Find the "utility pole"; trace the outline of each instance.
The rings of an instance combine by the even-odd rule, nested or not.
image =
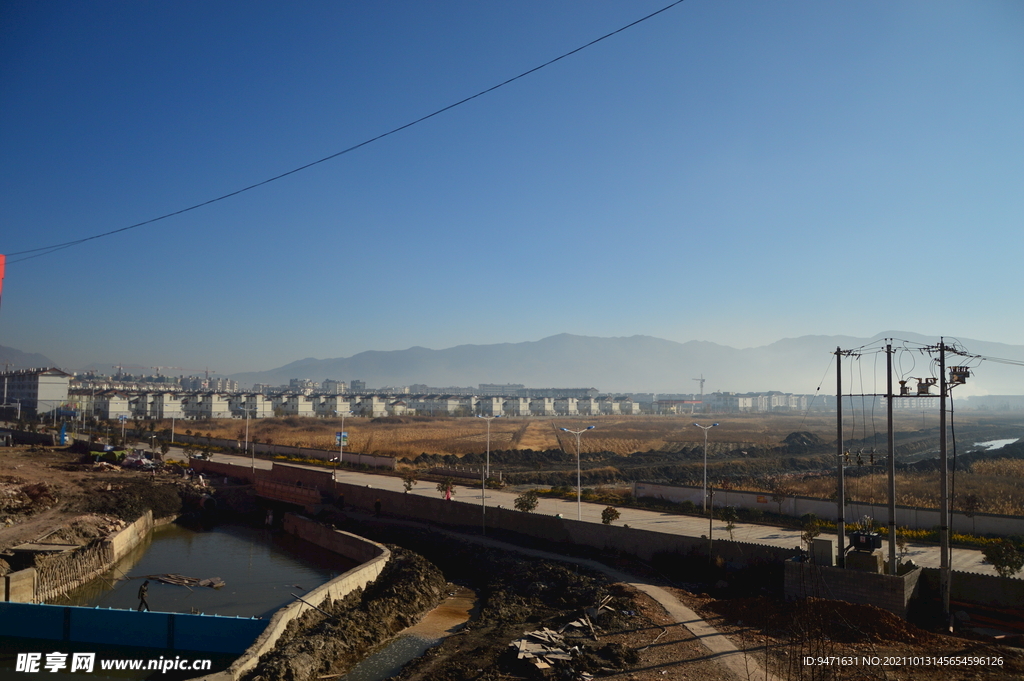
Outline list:
[[[888,507],[889,515],[888,530],[889,574],[894,576],[898,574],[896,561],[897,551],[896,535],[897,531],[896,514],[895,459],[894,443],[893,404],[892,360],[893,354],[891,342],[886,345],[887,371],[887,436],[888,458]]]
[[[838,465],[837,494],[837,566],[845,569],[845,511],[844,450],[842,421],[843,417],[842,398],[841,360],[845,353],[837,346],[836,352],[837,374],[837,461]]]
[[[948,470],[946,420],[946,407],[947,381],[945,365],[945,349],[944,338],[940,337],[938,348],[939,356],[940,412],[940,585],[942,593],[942,600],[944,621],[948,621],[950,613],[950,576],[949,527]]]

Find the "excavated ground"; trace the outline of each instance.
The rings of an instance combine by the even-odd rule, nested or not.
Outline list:
[[[91,459],[63,448],[30,446],[0,447],[0,576],[11,570],[9,548],[28,542],[43,542],[84,546],[115,533],[147,510],[152,510],[156,518],[180,514],[190,498],[198,499],[202,492],[171,469],[154,473],[129,470],[103,463],[92,463]]]
[[[338,517],[333,520],[343,529],[419,553],[434,563],[409,555],[395,562],[396,573],[366,593],[330,607],[335,614],[361,612],[342,625],[321,615],[308,615],[309,633],[295,634],[290,652],[277,658],[277,667],[263,669],[264,680],[330,677],[353,660],[414,621],[450,591],[448,581],[470,586],[480,595],[481,613],[461,631],[408,666],[399,679],[408,681],[480,679],[484,681],[542,678],[580,678],[581,673],[638,681],[672,678],[724,681],[730,678],[684,627],[674,624],[654,601],[628,587],[556,562],[541,561],[448,538],[438,533]],[[718,600],[698,593],[696,587],[675,590],[676,596],[740,646],[763,656],[767,645],[770,669],[781,679],[998,680],[1024,678],[1022,649],[923,632],[877,608],[813,601],[803,609],[763,597]],[[182,499],[195,493],[178,475],[142,473],[79,463],[78,455],[50,448],[0,448],[0,549],[37,539],[84,544],[110,533],[148,507],[160,516],[180,511]],[[596,641],[589,630],[565,629],[568,644],[580,651],[545,673],[516,656],[508,644],[541,627],[558,630],[610,595],[609,607],[594,618]],[[806,667],[799,662],[806,655],[946,656],[1000,658],[1004,666]],[[633,562],[619,567],[657,582],[658,575]],[[0,574],[8,567],[0,560]]]

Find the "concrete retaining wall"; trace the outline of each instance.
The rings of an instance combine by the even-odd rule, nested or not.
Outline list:
[[[989,575],[952,571],[950,585],[950,600],[996,607],[1020,607],[1024,600],[1024,578],[1005,578]],[[936,568],[924,568],[921,580],[921,588],[931,594],[938,596],[940,587],[940,570]]]
[[[117,533],[97,544],[66,553],[44,558],[38,567],[25,569],[5,576],[3,592],[5,602],[41,603],[58,597],[100,575],[147,538],[154,526],[171,520],[154,521],[151,511],[147,511],[144,515]]]
[[[333,530],[302,516],[286,514],[284,520],[284,529],[290,533],[362,564],[313,590],[303,597],[304,602],[297,600],[276,612],[265,629],[239,659],[223,672],[202,677],[206,681],[218,681],[237,680],[256,665],[260,657],[272,649],[290,622],[312,608],[307,603],[319,606],[327,599],[338,600],[355,590],[364,587],[378,577],[390,558],[390,551],[384,546],[349,533]]]
[[[954,512],[951,527],[953,532],[987,535],[1007,536],[1024,534],[1024,518],[1019,517],[977,513],[971,518],[959,512]],[[655,483],[635,482],[633,496],[658,498],[676,503],[688,501],[698,506],[702,504],[703,488]],[[772,501],[771,494],[731,490],[715,489],[715,507],[734,506],[738,508],[767,510],[773,512],[780,512],[780,505]],[[799,496],[789,496],[781,504],[781,514],[798,517],[811,513],[822,519],[834,521],[838,518],[837,504],[831,501]],[[914,529],[932,529],[940,525],[938,510],[918,507],[896,506],[896,522],[898,526]],[[866,515],[875,519],[876,524],[887,524],[889,516],[887,504],[847,503],[845,513],[846,523],[856,522]]]
[[[28,568],[4,575],[4,601],[26,603],[34,602],[37,589],[38,576],[36,568]]]
[[[792,560],[785,561],[785,584],[784,591],[787,601],[811,597],[877,606],[893,613],[906,619],[908,605],[917,590],[923,571],[919,567],[902,576],[871,573],[826,566]]]
[[[15,445],[36,444],[47,446],[58,446],[58,435],[54,433],[43,433],[12,429],[5,432],[10,433],[10,438]]]
[[[569,519],[492,507],[486,509],[487,528],[499,528],[551,542],[584,545],[607,551],[622,551],[648,560],[661,553],[707,556],[707,542],[697,537],[688,537],[632,528],[581,522]],[[457,498],[465,497],[466,503],[342,483],[332,483],[330,471],[305,470],[303,483],[344,496],[346,505],[373,512],[376,499],[381,500],[382,513],[478,531],[482,523],[479,497],[473,500],[471,491],[458,487]],[[1002,580],[995,576],[956,573],[953,580],[954,599],[984,604],[1010,601],[1024,602],[1024,580]],[[779,563],[792,557],[796,550],[716,539],[713,545],[714,553],[734,568],[767,563]],[[214,466],[219,473],[241,478],[250,474],[247,467],[201,462],[206,466]],[[280,472],[282,481],[298,475],[293,469]],[[257,470],[257,474],[272,476],[275,472]]]

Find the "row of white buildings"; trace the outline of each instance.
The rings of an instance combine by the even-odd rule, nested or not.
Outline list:
[[[256,393],[225,394],[212,392],[196,393],[165,392],[151,393],[110,390],[93,393],[88,391],[72,391],[67,402],[76,412],[102,419],[159,419],[264,418],[276,416],[333,417],[343,414],[370,417],[417,415],[458,416],[561,416],[584,415],[633,415],[641,413],[640,404],[627,397],[585,398],[515,398],[437,395],[412,395],[399,398],[376,395],[307,395],[302,393],[271,395]]]

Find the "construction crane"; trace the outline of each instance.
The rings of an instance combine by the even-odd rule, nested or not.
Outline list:
[[[703,377],[703,374],[701,374],[700,378],[695,378],[691,380],[698,381],[700,384],[700,402],[702,405],[702,414],[703,412],[703,391],[705,380]],[[691,415],[693,412],[694,407],[691,406]]]

